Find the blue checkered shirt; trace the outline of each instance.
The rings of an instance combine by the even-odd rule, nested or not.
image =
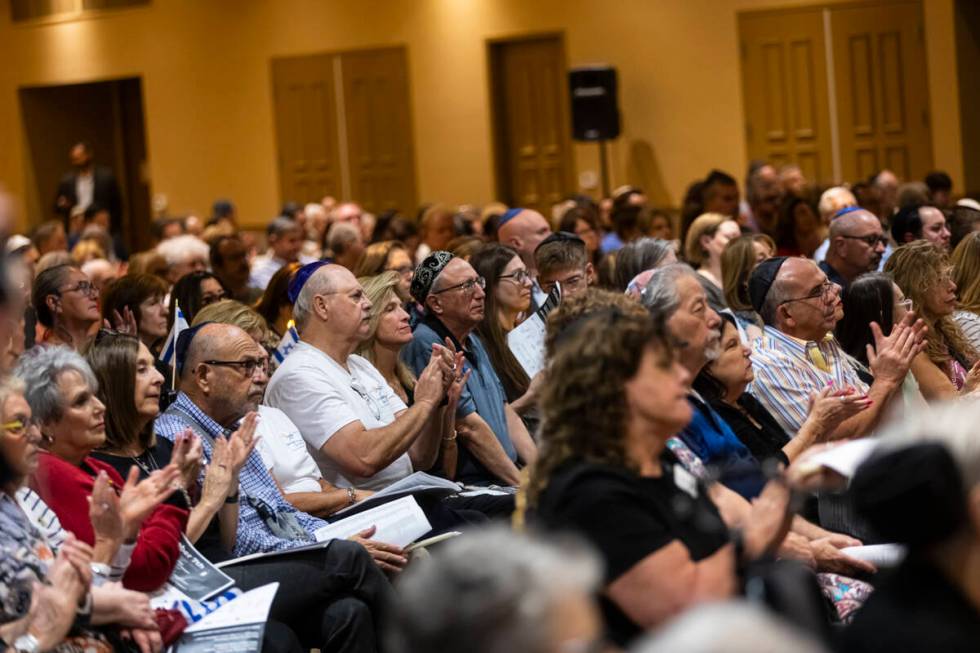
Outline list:
[[[256,449],[252,451],[239,474],[240,490],[242,494],[262,501],[277,513],[292,512],[300,524],[311,536],[317,529],[326,526],[327,522],[295,509],[281,494]],[[210,462],[213,450],[211,438],[225,437],[229,432],[199,409],[182,391],[172,406],[154,422],[154,430],[157,435],[172,441],[189,426],[201,438],[205,462]],[[273,534],[253,506],[244,497],[239,506],[239,519],[234,554],[238,556],[293,548],[307,543],[283,539]],[[184,414],[174,409],[175,405],[193,416],[201,425],[191,423]],[[200,425],[206,428],[206,434],[200,433]],[[203,483],[203,471],[198,483]]]

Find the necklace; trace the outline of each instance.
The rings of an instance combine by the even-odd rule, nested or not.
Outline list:
[[[148,477],[154,471],[160,470],[154,458],[149,454],[149,450],[145,450],[136,456],[129,457]],[[175,489],[179,491],[185,500],[188,508],[193,507],[189,494],[184,487],[177,485]]]

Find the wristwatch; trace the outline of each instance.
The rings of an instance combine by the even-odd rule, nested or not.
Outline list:
[[[39,653],[40,649],[38,640],[34,635],[27,633],[16,639],[13,644],[13,650],[17,653]]]
[[[90,568],[92,572],[92,585],[96,587],[100,586],[109,580],[111,573],[111,568],[108,564],[96,562],[90,563]]]

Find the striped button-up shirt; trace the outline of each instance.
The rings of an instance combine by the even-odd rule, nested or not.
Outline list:
[[[752,361],[755,379],[748,389],[774,417],[791,438],[798,432],[807,417],[810,396],[832,383],[838,386],[851,385],[861,392],[866,392],[868,387],[859,377],[845,353],[832,337],[819,342],[802,340],[786,335],[775,328],[767,325],[762,336],[753,342]]]

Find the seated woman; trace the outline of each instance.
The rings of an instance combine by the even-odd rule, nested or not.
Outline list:
[[[366,248],[363,255],[354,271],[356,277],[372,277],[390,271],[396,272],[399,276],[398,290],[400,297],[410,298],[409,290],[415,267],[405,245],[399,241],[390,240],[370,244]]]
[[[174,462],[180,469],[182,487],[196,489],[201,458],[201,445],[190,431],[176,445],[164,438],[155,438],[152,421],[159,415],[159,400],[163,379],[153,366],[153,358],[145,344],[132,335],[101,331],[84,354],[98,382],[97,398],[105,405],[105,441],[91,456],[111,466],[123,477],[135,464],[142,479]],[[173,493],[164,503],[189,512],[185,535],[211,560],[227,559],[233,547],[236,533],[237,505],[226,500],[238,490],[237,476],[250,448],[232,437],[228,442],[229,463],[226,469],[214,464],[209,467],[199,496],[193,496],[185,488]],[[234,519],[220,520],[224,528],[207,531],[219,511],[234,515]]]
[[[589,261],[597,267],[603,255],[600,249],[600,240],[602,232],[599,222],[597,212],[591,205],[579,204],[567,209],[559,221],[557,230],[576,234],[585,243]]]
[[[715,213],[705,213],[696,218],[688,230],[684,244],[684,258],[704,278],[711,282],[705,286],[709,303],[716,311],[726,308],[723,287],[722,253],[730,241],[740,236],[741,232],[737,222],[727,216]]]
[[[607,565],[602,601],[608,633],[621,647],[648,628],[658,625],[697,602],[727,598],[736,592],[736,555],[723,520],[704,487],[665,449],[666,441],[692,418],[686,397],[689,375],[675,359],[662,327],[658,328],[646,313],[610,307],[580,316],[555,335],[549,335],[548,378],[542,397],[541,454],[531,473],[527,504],[544,527],[581,533],[597,548]],[[761,528],[759,521],[748,521],[745,530],[747,556],[759,555],[781,540],[786,530]],[[762,502],[786,506],[785,488],[775,488]]]
[[[885,265],[884,270],[911,301],[914,309],[927,325],[926,350],[915,357],[911,369],[926,400],[931,401],[951,398],[972,392],[980,383],[980,369],[978,353],[967,341],[952,315],[956,307],[956,286],[952,279],[952,269],[944,252],[928,241],[912,241],[896,249]]]
[[[526,311],[530,308],[533,282],[524,263],[516,251],[504,245],[491,243],[484,246],[475,253],[470,262],[476,272],[486,280],[484,318],[477,327],[477,332],[485,345],[494,369],[502,384],[508,401],[516,413],[522,417],[529,430],[533,434],[536,421],[534,416],[541,376],[537,375],[532,381],[511,352],[507,342],[507,336],[526,315]]]
[[[824,239],[822,225],[817,213],[806,198],[794,194],[788,194],[780,208],[774,236],[777,249],[776,254],[780,256],[800,256],[811,257]]]
[[[63,345],[79,350],[91,337],[100,322],[98,294],[93,284],[81,270],[73,265],[64,264],[51,267],[39,273],[34,281],[31,299],[31,304],[35,310],[37,322],[45,329],[37,340],[38,345]]]
[[[840,423],[869,406],[871,400],[849,387],[826,388],[813,398],[809,414],[800,431],[794,434],[787,434],[766,409],[746,389],[754,378],[750,348],[741,343],[735,320],[728,312],[720,313],[722,320],[722,331],[718,357],[706,365],[694,380],[693,387],[730,426],[738,438],[761,463],[771,459],[787,465],[815,443],[823,441]]]
[[[67,634],[75,645],[111,646],[118,641],[118,626],[137,630],[139,642],[159,644],[159,635],[147,595],[123,589],[116,582],[91,586],[92,569],[104,569],[110,558],[102,556],[118,547],[119,543],[110,544],[111,534],[101,530],[102,539],[95,550],[61,530],[56,518],[41,524],[34,515],[50,512],[40,499],[22,486],[38,465],[41,436],[24,395],[24,383],[16,379],[0,379],[0,556],[0,579],[4,589],[0,594],[0,640],[13,646],[13,650],[76,650],[61,647]],[[98,526],[120,520],[119,504],[104,477],[96,492],[97,501],[87,512]],[[100,572],[103,581],[108,580],[104,572]]]
[[[856,362],[855,369],[862,380],[870,385],[873,380],[868,361],[868,347],[874,345],[874,337],[870,323],[875,322],[884,334],[890,333],[895,324],[900,323],[912,308],[912,300],[906,298],[901,290],[886,273],[867,273],[855,279],[842,301],[844,315],[835,328],[835,336],[842,349]],[[925,402],[914,374],[910,370],[902,385],[902,402],[905,412],[914,412],[925,407]]]
[[[972,232],[962,239],[953,252],[951,259],[953,267],[953,278],[958,290],[958,308],[953,314],[953,318],[972,348],[980,353],[980,232]]]
[[[229,293],[218,277],[208,271],[197,271],[187,274],[178,280],[170,294],[167,324],[168,334],[176,317],[176,308],[178,305],[188,324],[192,323],[198,311],[207,306],[229,297]]]
[[[367,338],[363,341],[356,353],[362,356],[375,366],[393,390],[407,406],[412,406],[416,379],[400,356],[401,349],[412,340],[412,333],[409,327],[409,314],[402,308],[403,302],[399,293],[400,281],[395,272],[387,272],[376,276],[359,279],[367,298],[372,304],[369,318],[370,328]],[[455,426],[455,412],[460,393],[470,374],[468,370],[463,377],[452,385],[447,393],[447,404],[436,418],[441,420],[443,427],[441,443],[430,468],[449,479],[455,478],[458,453]]]
[[[279,269],[272,277],[262,296],[254,307],[257,313],[265,319],[268,327],[279,337],[284,336],[292,319],[292,309],[293,303],[289,297],[289,286],[296,272],[302,267],[300,263],[290,263]]]
[[[97,396],[97,382],[89,366],[79,354],[63,347],[34,348],[22,355],[15,372],[27,387],[26,398],[46,442],[46,451],[41,452],[37,471],[30,477],[30,486],[55,513],[63,526],[80,540],[90,545],[95,543],[96,535],[89,517],[89,499],[98,478],[105,475],[114,487],[122,489],[120,501],[134,499],[121,513],[124,517],[124,542],[135,543],[130,564],[123,578],[125,587],[143,591],[155,591],[169,578],[179,554],[179,538],[185,528],[188,514],[186,510],[162,503],[175,489],[171,486],[181,474],[176,465],[169,465],[137,484],[137,467],[133,467],[125,480],[113,467],[91,457],[91,453],[105,441],[105,407]]]
[[[889,541],[905,545],[908,552],[898,567],[877,586],[864,608],[857,613],[851,626],[842,631],[838,652],[888,651],[897,653],[976,652],[980,643],[980,466],[980,449],[976,445],[976,425],[980,417],[975,404],[959,402],[945,406],[938,412],[924,411],[905,423],[898,423],[886,437],[899,439],[908,446],[874,455],[857,470],[849,489],[858,512]]]
[[[164,300],[167,293],[167,284],[157,276],[146,274],[127,274],[111,283],[104,289],[102,297],[102,316],[117,328],[128,330],[125,325],[115,324],[119,317],[131,313],[135,320],[136,334],[154,356],[158,356],[169,331],[168,316],[168,309]]]
[[[677,262],[677,258],[673,243],[669,241],[645,237],[626,244],[616,253],[614,267],[614,287],[623,292],[628,292],[631,282],[642,273],[668,264]],[[641,289],[644,282],[637,282]]]
[[[771,238],[764,234],[756,234],[749,236],[744,236],[731,240],[722,252],[721,264],[723,287],[725,302],[735,317],[744,341],[751,342],[762,335],[763,322],[752,306],[748,290],[748,281],[751,273],[759,263],[773,255],[775,251],[775,245]]]

